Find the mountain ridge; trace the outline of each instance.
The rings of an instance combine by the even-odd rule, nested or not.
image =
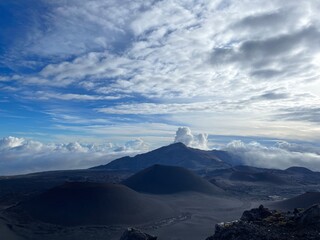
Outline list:
[[[133,157],[126,156],[115,160],[107,164],[94,167],[89,169],[98,169],[121,170],[125,170],[138,171],[146,168],[156,164],[175,166],[183,167],[192,170],[209,169],[213,169],[226,168],[231,166],[230,162],[232,162],[235,158],[228,153],[224,151],[215,150],[209,151],[191,148],[186,146],[182,143],[174,143],[167,146],[162,147],[143,154],[139,154]]]

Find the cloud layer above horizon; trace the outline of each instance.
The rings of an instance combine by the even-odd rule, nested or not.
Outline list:
[[[316,171],[320,171],[320,148],[315,146],[306,145],[302,143],[298,144],[281,141],[276,142],[275,144],[270,146],[266,146],[257,142],[253,142],[245,143],[240,140],[234,140],[223,147],[223,150],[227,151],[237,156],[241,159],[238,164],[258,167],[276,169],[285,169],[294,166],[305,167],[311,170]]]
[[[106,164],[115,159],[125,156],[132,156],[152,150],[149,144],[139,138],[129,141],[122,145],[110,143],[96,144],[89,144],[76,142],[66,143],[44,143],[10,136],[0,139],[0,176],[5,175],[10,175],[53,170],[80,169]],[[283,141],[274,141],[270,144],[263,144],[256,141],[247,142],[240,140],[234,140],[222,145],[217,149],[226,151],[235,156],[238,160],[234,165],[246,165],[265,168],[284,169],[294,166],[306,167],[314,171],[320,171],[320,146],[304,143],[291,143]],[[187,127],[179,127],[174,138],[173,143],[181,142],[189,147],[205,150],[213,149],[207,145],[211,144],[208,135],[203,133],[195,134]]]
[[[18,0],[14,1],[1,1],[0,7],[0,137],[14,136],[39,142],[91,142],[97,145],[104,144],[106,138],[122,147],[128,139],[142,138],[153,147],[168,144],[172,139],[172,134],[180,126],[187,126],[198,131],[214,135],[263,137],[297,142],[297,140],[316,142],[320,140],[319,116],[320,92],[320,39],[319,1],[251,0],[230,1],[226,0],[107,0],[78,0],[62,1],[33,0],[27,1]],[[180,141],[191,141],[196,146],[206,147],[206,135],[197,136],[181,130]]]
[[[112,160],[123,156],[134,155],[148,150],[149,146],[141,139],[131,140],[120,146],[112,143],[98,144],[100,145],[91,144],[87,144],[76,142],[66,143],[46,143],[9,136],[0,139],[0,152],[1,156],[0,163],[0,175],[8,175],[28,173],[43,171],[56,170],[79,169],[87,168],[99,165],[106,164]]]

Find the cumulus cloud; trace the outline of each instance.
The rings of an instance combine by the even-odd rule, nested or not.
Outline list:
[[[73,169],[86,168],[107,163],[114,159],[127,155],[132,155],[147,151],[150,146],[141,139],[137,139],[129,141],[122,146],[117,144],[107,143],[98,145],[96,144],[85,144],[77,142],[65,143],[45,143],[37,141],[28,140],[23,138],[9,136],[0,139],[0,152],[1,156],[0,163],[0,175],[6,175],[26,173],[40,171],[64,169]]]
[[[208,135],[203,133],[198,134],[194,135],[188,127],[179,127],[176,133],[174,141],[175,143],[180,142],[190,147],[202,149],[208,149],[207,142],[208,144]]]
[[[142,140],[141,138],[137,138],[137,139],[132,140],[125,143],[125,145],[118,148],[114,151],[120,152],[125,151],[147,151],[149,149],[149,145]]]
[[[10,136],[8,137],[2,138],[0,141],[0,149],[3,150],[12,148],[20,146],[23,144],[24,140],[23,138],[18,138]]]
[[[223,149],[239,157],[242,161],[238,163],[252,166],[268,168],[283,169],[293,166],[297,166],[306,167],[312,170],[320,171],[320,160],[319,147],[313,146],[305,146],[302,144],[294,144],[283,141],[278,142],[273,146],[265,146],[257,142],[245,143],[239,140],[235,140],[226,145]]]

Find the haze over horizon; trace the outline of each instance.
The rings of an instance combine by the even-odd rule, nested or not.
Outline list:
[[[320,83],[319,79],[320,55],[320,40],[319,1],[293,1],[273,0],[262,3],[258,0],[222,1],[165,0],[161,1],[93,0],[87,1],[16,0],[0,2],[0,154],[0,175],[57,169],[83,168],[106,162],[124,155],[140,153],[174,142],[182,142],[189,146],[204,149],[218,148],[233,152],[247,158],[247,163],[255,166],[284,168],[291,165],[307,166],[315,170],[320,170],[319,126],[320,116]]]

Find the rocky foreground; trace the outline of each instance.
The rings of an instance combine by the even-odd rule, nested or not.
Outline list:
[[[261,205],[260,207],[244,212],[240,220],[229,223],[221,223],[216,225],[215,234],[206,240],[248,240],[252,239],[257,240],[285,240],[289,239],[294,240],[313,240],[320,239],[320,205],[315,205],[305,210],[300,209],[296,209],[292,212],[281,212],[265,208]]]
[[[314,205],[306,209],[295,209],[291,212],[282,212],[266,208],[261,205],[259,208],[255,208],[244,212],[240,220],[226,223],[220,223],[216,225],[214,235],[205,240],[286,240],[290,239],[293,240],[320,240],[320,205]],[[120,240],[156,240],[157,237],[149,235],[136,229],[130,228],[124,232]]]

